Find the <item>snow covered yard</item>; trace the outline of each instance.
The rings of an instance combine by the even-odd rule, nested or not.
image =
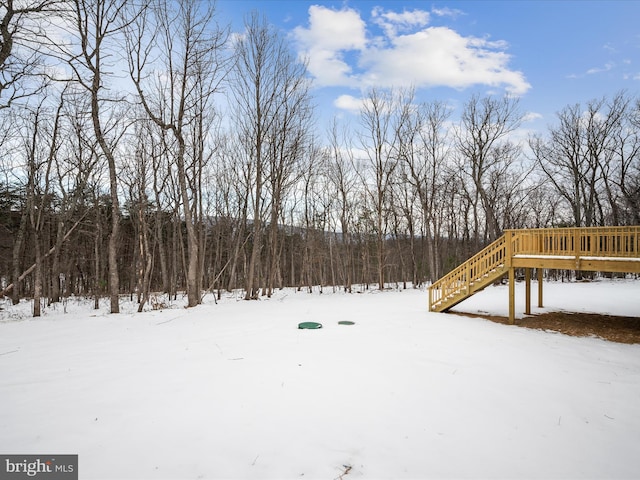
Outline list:
[[[285,289],[269,300],[245,302],[228,295],[217,306],[209,296],[200,307],[108,315],[107,310],[93,311],[88,303],[70,301],[65,314],[60,306],[39,319],[28,318],[28,306],[4,304],[0,316],[0,452],[7,454],[78,453],[80,479],[261,479],[412,478],[635,478],[640,470],[640,347],[502,325],[479,319],[427,312],[427,292],[418,290],[380,292],[307,294]],[[582,284],[545,283],[545,308],[639,316],[640,312],[640,281],[602,281]],[[506,286],[488,288],[457,307],[461,311],[505,314],[508,308]],[[319,330],[298,330],[297,323],[316,320],[325,326]],[[523,286],[519,285],[517,311],[522,312]],[[337,325],[339,320],[353,320],[354,326]],[[123,311],[133,311],[134,305],[123,305]]]

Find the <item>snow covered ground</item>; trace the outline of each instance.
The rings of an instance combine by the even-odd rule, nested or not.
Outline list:
[[[100,311],[90,310],[90,303],[72,300],[36,320],[28,317],[29,305],[2,304],[0,315],[0,454],[79,454],[80,479],[216,479],[559,478],[637,478],[640,471],[640,347],[502,325],[480,319],[428,312],[425,290],[367,292],[359,294],[329,293],[320,295],[284,290],[269,300],[246,302],[229,295],[216,305],[210,296],[198,308],[186,310],[179,305],[160,311],[133,313],[134,305],[123,304],[124,314],[108,315],[106,302]],[[587,311],[640,316],[640,281],[545,284],[545,310]],[[458,306],[459,311],[507,314],[507,287],[490,287]],[[319,330],[298,330],[298,322],[319,321],[325,326]],[[522,312],[523,286],[519,284],[517,312]],[[353,320],[355,326],[338,325],[339,320]]]

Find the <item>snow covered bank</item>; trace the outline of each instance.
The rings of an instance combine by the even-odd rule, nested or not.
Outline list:
[[[312,294],[282,291],[271,299],[247,303],[228,296],[216,306],[210,298],[198,308],[111,315],[75,303],[37,320],[23,319],[11,306],[0,314],[0,453],[78,453],[81,479],[324,478],[373,478],[633,478],[640,470],[640,346],[616,344],[593,338],[576,338],[497,324],[483,320],[428,312],[426,292],[411,290],[354,294]],[[628,315],[640,313],[640,281],[545,284],[545,307]],[[463,311],[485,311],[499,315],[508,308],[505,288],[491,287],[458,306]],[[298,322],[319,321],[325,326],[319,330],[297,330]],[[353,320],[354,326],[337,325],[339,320]]]

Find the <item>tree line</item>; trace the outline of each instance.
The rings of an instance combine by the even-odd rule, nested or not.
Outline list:
[[[257,12],[246,15],[243,34],[235,35],[219,24],[214,4],[208,2],[156,0],[144,5],[124,0],[2,0],[0,16],[0,289],[16,303],[25,298],[33,299],[35,317],[43,306],[75,294],[110,299],[110,312],[118,313],[121,295],[136,296],[141,311],[157,291],[173,296],[186,295],[189,308],[200,303],[204,292],[242,289],[248,301],[287,286],[344,289],[433,281],[510,228],[640,224],[640,98],[624,91],[563,108],[544,134],[521,135],[525,117],[516,98],[472,95],[457,113],[442,101],[419,102],[413,89],[368,89],[355,120],[335,120],[326,129],[315,122],[312,88],[305,62],[296,56],[286,37]]]

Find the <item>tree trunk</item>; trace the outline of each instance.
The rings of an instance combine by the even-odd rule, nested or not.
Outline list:
[[[95,271],[94,276],[94,309],[99,310],[100,291],[101,285],[100,286],[101,266],[100,261],[102,237],[102,223],[100,213],[100,207],[96,199],[96,232],[94,236],[94,267]]]
[[[261,209],[262,181],[261,159],[259,157],[257,161],[255,202],[254,205],[254,213],[252,239],[252,247],[248,270],[247,274],[245,300],[257,299],[257,283],[255,279],[256,266],[262,246],[262,228],[260,215]]]
[[[33,307],[33,317],[41,317],[41,299],[43,286],[42,271],[42,258],[39,227],[35,227],[34,230],[34,241],[35,259],[34,282]]]
[[[53,256],[51,269],[52,273],[51,292],[51,302],[56,303],[60,301],[61,293],[60,276],[61,272],[60,261],[60,257],[64,236],[64,222],[61,220],[57,222],[56,240],[55,244],[56,250]]]
[[[12,293],[12,304],[17,305],[20,301],[20,280],[21,258],[23,251],[24,240],[26,234],[28,210],[26,207],[21,217],[20,224],[13,248],[12,260],[13,266],[12,284],[13,288]],[[7,291],[9,287],[5,287],[5,291]]]

